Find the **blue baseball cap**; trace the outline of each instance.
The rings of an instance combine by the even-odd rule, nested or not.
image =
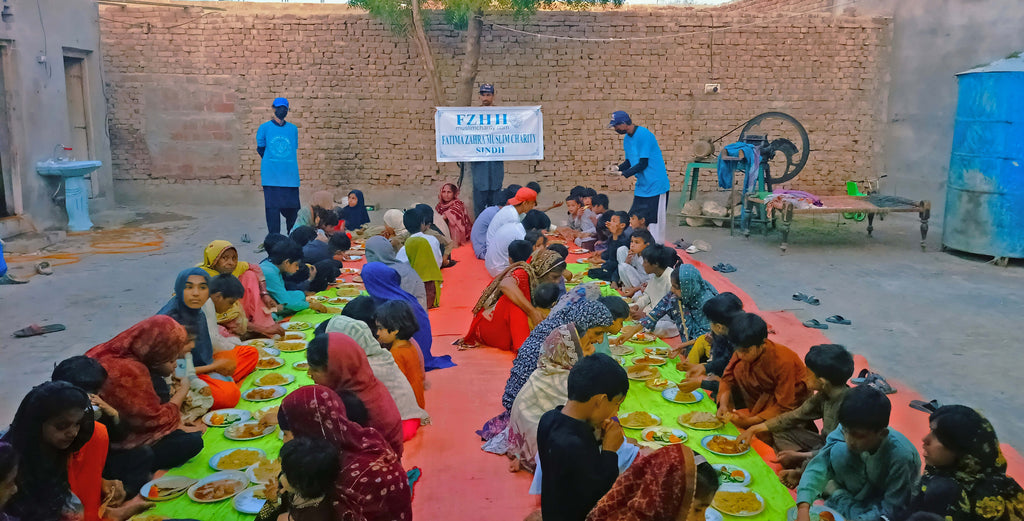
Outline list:
[[[494,94],[495,90],[493,85],[491,84],[483,84],[480,86],[479,93],[482,94]]]
[[[616,111],[612,113],[611,121],[608,126],[611,127],[622,124],[631,124],[631,119],[628,113],[624,111]]]
[[[289,102],[287,98],[281,97],[277,97],[279,98],[275,98],[272,104],[272,107],[279,107],[277,106],[289,107]]]

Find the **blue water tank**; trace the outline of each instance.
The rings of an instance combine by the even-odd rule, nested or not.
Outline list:
[[[1014,55],[1008,58],[958,74],[959,92],[949,170],[942,242],[945,247],[972,253],[999,257],[1024,258],[1024,58]]]

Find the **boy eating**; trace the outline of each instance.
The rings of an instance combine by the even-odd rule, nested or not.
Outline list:
[[[685,371],[688,383],[710,391],[713,398],[717,396],[720,380],[733,355],[734,347],[728,338],[729,329],[728,325],[734,317],[743,312],[743,303],[734,293],[726,292],[711,298],[701,308],[711,323],[711,331],[697,340],[685,359],[677,363],[677,369]]]
[[[286,290],[282,274],[290,275],[297,272],[303,259],[301,247],[290,240],[286,240],[273,245],[268,252],[269,257],[259,264],[265,276],[267,292],[284,307],[282,314],[289,315],[305,309],[311,308],[320,313],[337,313],[337,309],[327,307],[316,301],[307,301],[305,292],[297,290]]]
[[[603,263],[600,267],[589,270],[589,276],[597,279],[615,282],[619,281],[618,258],[618,252],[620,247],[628,249],[630,239],[625,233],[628,216],[624,211],[613,212],[606,225],[606,229],[609,235],[606,244],[606,249],[593,255],[592,260],[602,259]]]
[[[883,393],[869,386],[860,386],[849,391],[839,409],[838,418],[840,426],[828,436],[824,447],[807,465],[797,489],[797,521],[810,521],[810,505],[820,497],[825,498],[825,505],[837,511],[849,521],[877,520],[891,517],[909,498],[920,472],[920,457],[914,445],[904,436],[888,427],[892,404]]]
[[[813,345],[805,357],[807,372],[807,385],[815,393],[798,408],[751,427],[741,434],[740,438],[748,442],[754,435],[769,435],[779,461],[785,469],[780,475],[783,483],[792,488],[798,484],[805,465],[824,444],[827,436],[839,426],[839,409],[850,389],[846,382],[854,372],[853,356],[842,346],[835,344]],[[822,420],[822,429],[819,435],[813,421]]]
[[[767,325],[761,317],[751,313],[743,313],[735,317],[728,326],[729,330],[728,338],[734,344],[734,353],[719,383],[718,416],[722,421],[731,422],[741,429],[745,429],[797,408],[803,403],[809,394],[806,383],[806,368],[798,356],[792,351],[767,339]]]
[[[620,246],[616,252],[618,276],[622,288],[632,290],[641,286],[653,277],[644,270],[642,252],[649,246],[655,244],[652,235],[645,229],[634,229],[630,237],[628,247]]]
[[[616,415],[630,385],[625,370],[610,356],[599,353],[582,358],[570,371],[567,384],[568,402],[544,414],[539,422],[537,436],[540,462],[543,469],[541,507],[543,520],[552,521],[584,521],[588,513],[611,488],[619,473],[617,452],[624,440],[622,428],[612,417]],[[595,431],[600,431],[600,441],[595,435]]]

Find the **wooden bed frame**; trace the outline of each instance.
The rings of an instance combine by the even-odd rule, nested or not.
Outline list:
[[[819,197],[824,205],[820,207],[813,206],[809,208],[796,208],[792,202],[785,202],[782,208],[778,211],[782,218],[780,230],[782,235],[782,240],[780,248],[784,254],[788,248],[788,239],[794,214],[802,214],[819,215],[853,213],[863,213],[867,215],[868,224],[867,229],[868,236],[872,236],[874,218],[877,214],[883,216],[890,213],[917,213],[920,217],[920,229],[921,237],[920,246],[923,252],[926,247],[925,242],[929,227],[928,223],[931,205],[930,201],[924,200],[902,205],[881,207],[871,203],[867,198],[844,195]],[[755,205],[765,206],[765,200],[752,194],[746,197],[747,213],[749,215]],[[750,237],[749,222],[743,225],[743,235]]]

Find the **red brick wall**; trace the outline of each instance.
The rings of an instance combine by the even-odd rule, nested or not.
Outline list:
[[[824,193],[842,190],[844,180],[871,177],[879,166],[891,22],[887,19],[807,15],[776,20],[727,8],[641,8],[599,12],[540,12],[519,29],[531,32],[585,38],[632,38],[698,33],[682,36],[630,41],[580,41],[539,38],[485,26],[479,81],[496,84],[499,103],[544,106],[546,159],[507,164],[510,180],[535,179],[559,190],[578,184],[624,190],[632,184],[602,172],[622,158],[620,137],[605,127],[612,110],[626,110],[658,137],[676,188],[691,157],[691,143],[698,137],[717,137],[762,111],[790,112],[808,128],[813,152],[806,169],[790,186]],[[287,96],[293,104],[289,119],[300,128],[300,169],[306,187],[438,184],[457,175],[455,167],[434,162],[433,106],[414,46],[362,12],[340,5],[221,3],[229,11],[201,13],[198,9],[100,6],[115,179],[162,183],[258,184],[258,157],[255,151],[255,127],[271,117],[270,102],[276,96]],[[465,35],[444,26],[439,13],[430,13],[429,35],[448,98],[453,100]],[[720,94],[704,95],[704,83],[722,83]],[[715,27],[745,25],[710,36],[712,10]],[[507,17],[488,17],[487,22],[514,24]]]

